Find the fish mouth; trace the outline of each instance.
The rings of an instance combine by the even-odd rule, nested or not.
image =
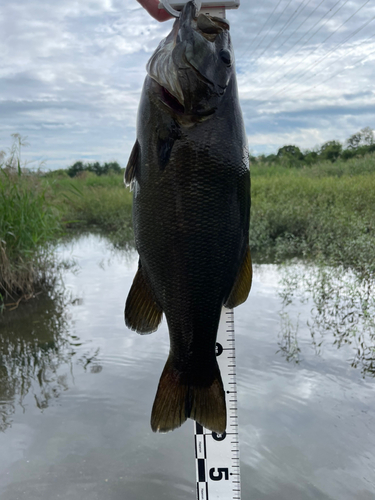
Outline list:
[[[147,64],[147,73],[157,85],[155,88],[157,97],[169,110],[178,115],[198,115],[202,117],[211,114],[214,109],[211,105],[216,99],[224,94],[228,83],[223,80],[215,83],[216,73],[206,68],[211,65],[214,69],[218,60],[213,49],[216,37],[230,28],[226,20],[201,14],[197,15],[194,1],[189,1],[185,6],[179,19],[175,21],[172,31],[159,45]]]

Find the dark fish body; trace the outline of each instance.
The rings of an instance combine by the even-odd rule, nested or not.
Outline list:
[[[210,429],[222,434],[226,426],[225,396],[215,353],[216,338],[222,306],[233,307],[246,300],[251,284],[251,265],[249,247],[250,178],[246,137],[238,97],[229,34],[223,22],[201,18],[200,26],[215,33],[202,32],[196,24],[194,3],[189,1],[169,37],[174,41],[171,61],[166,62],[165,46],[160,45],[148,66],[149,74],[145,81],[138,115],[137,138],[125,175],[126,182],[134,184],[133,219],[136,243],[140,258],[138,271],[126,303],[125,319],[128,326],[142,333],[154,332],[165,313],[170,335],[170,354],[161,377],[152,413],[151,424],[154,431],[167,431],[180,426],[189,416]],[[155,70],[156,64],[174,65],[176,75],[170,74],[171,79],[178,78],[179,82],[172,81]],[[198,62],[194,68],[186,55],[189,49]],[[197,47],[196,35],[203,39],[203,47]],[[210,58],[204,57],[208,46]]]

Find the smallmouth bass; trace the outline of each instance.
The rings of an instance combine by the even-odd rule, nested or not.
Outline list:
[[[125,183],[133,187],[133,221],[136,245],[139,255],[139,266],[126,302],[125,321],[128,327],[142,334],[154,332],[165,314],[170,337],[170,353],[161,376],[151,415],[152,431],[167,432],[180,426],[189,417],[212,431],[223,433],[226,427],[226,410],[225,395],[215,352],[216,339],[222,306],[233,308],[245,301],[251,288],[252,271],[249,243],[250,193],[250,176],[246,135],[239,103],[233,55],[227,20],[196,13],[196,3],[189,1],[176,21],[170,34],[162,41],[149,61],[137,118],[137,137],[125,173]]]

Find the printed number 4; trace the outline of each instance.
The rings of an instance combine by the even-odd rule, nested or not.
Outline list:
[[[225,480],[229,480],[229,473],[228,468],[218,468],[217,473],[216,475],[215,472],[215,468],[211,468],[209,472],[210,479],[214,481],[219,481],[223,479],[223,474]]]

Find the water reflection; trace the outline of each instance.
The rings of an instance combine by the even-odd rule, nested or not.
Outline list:
[[[100,353],[100,348],[96,348],[93,352],[84,353],[78,360],[78,364],[82,366],[85,371],[89,371],[92,373],[99,373],[103,370],[101,369],[103,368],[98,359],[98,357]]]
[[[61,365],[69,364],[74,352],[69,340],[68,329],[68,319],[66,309],[69,299],[63,291],[52,291],[43,297],[39,297],[33,301],[23,305],[16,310],[8,313],[0,318],[0,399],[1,403],[0,414],[0,429],[5,430],[11,423],[11,417],[15,410],[15,404],[23,405],[23,400],[30,391],[34,396],[36,406],[41,409],[45,409],[52,398],[58,398],[60,393],[68,388],[69,373],[60,371]]]
[[[148,423],[158,381],[169,350],[167,326],[164,321],[157,332],[144,338],[124,328],[123,306],[137,267],[137,253],[117,252],[109,241],[98,235],[87,234],[76,237],[60,247],[60,257],[77,260],[77,270],[64,272],[65,287],[26,305],[0,319],[0,412],[4,433],[0,433],[0,500],[65,498],[73,500],[112,499],[142,500],[147,497],[186,500],[194,498],[195,469],[192,425],[186,424],[175,432],[163,435],[152,433]],[[330,299],[317,292],[301,290],[315,274],[316,287],[323,282],[318,269],[291,264],[289,269],[289,283],[280,284],[280,277],[288,277],[287,272],[274,265],[255,266],[253,289],[248,302],[236,309],[237,371],[241,451],[242,489],[244,498],[298,500],[373,498],[375,494],[375,457],[373,379],[362,379],[359,370],[351,369],[347,361],[349,355],[354,356],[353,346],[343,341],[339,350],[332,344],[337,338],[321,325],[316,329],[312,347],[311,328],[315,317],[330,317],[326,310],[319,313],[318,304],[328,307]],[[279,315],[282,304],[278,291],[286,299]],[[327,284],[326,294],[333,295]],[[339,295],[346,299],[343,289]]]
[[[310,313],[306,323],[309,328],[314,349],[317,355],[321,354],[324,343],[329,337],[337,347],[352,346],[351,366],[355,368],[360,367],[363,375],[375,376],[375,297],[374,292],[375,280],[369,276],[364,277],[352,272],[341,269],[315,266],[284,266],[281,282],[282,288],[279,294],[283,301],[283,307],[280,313],[281,319],[281,336],[280,349],[288,361],[298,362],[300,351],[297,338],[300,319],[294,320],[290,317],[290,309],[298,303],[305,304],[310,307]]]
[[[26,409],[24,402],[27,395],[32,395],[37,408],[42,411],[58,399],[60,395],[75,384],[73,367],[78,366],[85,372],[93,374],[101,373],[103,367],[100,361],[100,347],[91,344],[91,338],[83,340],[75,334],[74,321],[75,310],[85,309],[84,299],[80,294],[72,293],[71,287],[65,287],[64,280],[69,273],[70,279],[80,280],[81,266],[76,260],[75,249],[85,242],[93,243],[99,251],[99,259],[95,262],[90,271],[95,277],[95,267],[106,272],[116,259],[128,264],[134,261],[132,242],[123,243],[123,247],[119,250],[119,235],[112,240],[101,234],[85,233],[68,234],[61,243],[58,250],[59,262],[59,273],[48,291],[38,295],[35,299],[21,304],[14,310],[9,310],[0,317],[0,431],[6,430],[12,423],[12,419],[18,405],[25,413]],[[85,258],[92,258],[93,251],[88,249],[89,253],[85,252]]]
[[[74,383],[72,364],[72,359],[76,354],[77,347],[81,346],[80,338],[70,334],[71,327],[68,306],[80,303],[81,299],[72,297],[67,290],[54,290],[20,307],[16,311],[10,312],[0,318],[0,432],[6,429],[12,424],[12,417],[18,404],[25,411],[23,401],[29,393],[33,395],[36,407],[42,410],[46,409],[52,401],[56,399]],[[93,373],[99,373],[102,369],[97,359],[101,348],[97,348],[92,353],[89,349],[77,357],[77,364]]]
[[[292,362],[296,364],[300,363],[300,356],[301,350],[299,347],[298,340],[297,336],[299,327],[299,320],[295,324],[290,318],[288,313],[283,310],[280,314],[280,336],[281,340],[278,342],[279,350],[285,358],[287,362]]]

